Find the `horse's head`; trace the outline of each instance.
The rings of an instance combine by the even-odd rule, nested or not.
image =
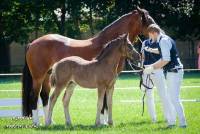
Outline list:
[[[137,10],[133,10],[132,13],[129,25],[129,32],[131,36],[134,36],[138,34],[138,33],[141,34],[145,35],[145,36],[149,35],[147,33],[147,27],[151,24],[155,24],[155,22],[153,18],[149,15],[148,11],[144,10],[146,9],[142,9],[138,7],[137,6]]]
[[[123,35],[122,36],[122,41],[120,49],[121,49],[122,55],[122,56],[127,58],[131,60],[132,61],[139,62],[141,61],[141,57],[140,55],[132,45],[129,39],[129,34],[125,34]]]

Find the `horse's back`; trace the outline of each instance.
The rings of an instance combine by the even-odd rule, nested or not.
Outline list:
[[[32,73],[32,75],[38,75],[34,77],[41,77],[41,75],[45,74],[51,67],[53,64],[63,58],[75,55],[80,55],[81,57],[88,58],[88,54],[86,53],[85,55],[83,48],[84,47],[76,47],[81,45],[85,46],[90,45],[90,41],[85,40],[81,41],[82,40],[76,40],[56,34],[47,34],[49,35],[45,35],[35,40],[31,43],[30,42],[29,48],[26,54],[26,59],[30,69]]]

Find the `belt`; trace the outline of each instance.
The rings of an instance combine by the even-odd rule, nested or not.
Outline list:
[[[178,71],[184,69],[182,68],[175,68],[167,70],[167,72],[171,72],[178,73]]]

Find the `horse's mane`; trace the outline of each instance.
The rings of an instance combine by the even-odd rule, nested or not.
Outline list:
[[[129,23],[131,19],[128,18],[131,18],[132,15],[136,13],[140,13],[142,16],[142,22],[144,25],[148,25],[147,16],[148,14],[149,16],[149,12],[148,11],[144,9],[140,9],[139,11],[135,10],[133,10],[133,11],[123,15],[111,23],[107,26],[101,31],[100,31],[98,35],[104,35],[104,33],[105,33],[115,26],[117,28],[113,30],[120,29],[119,25],[120,27],[121,25],[119,24],[123,23],[127,23],[127,24]],[[125,21],[123,20],[128,19]]]
[[[128,13],[123,15],[108,25],[101,31],[100,31],[98,35],[101,35],[102,33],[102,35],[107,31],[111,29],[111,27],[115,26],[119,26],[120,23],[124,22],[124,19],[130,17],[132,14],[132,12],[130,12]],[[126,21],[127,23],[129,22],[127,21]]]
[[[123,38],[121,36],[117,38],[113,40],[112,40],[106,44],[105,45],[103,49],[100,53],[95,59],[98,60],[100,60],[107,56],[109,53],[110,55],[110,51],[113,50],[113,47],[117,47],[120,43],[118,42]]]

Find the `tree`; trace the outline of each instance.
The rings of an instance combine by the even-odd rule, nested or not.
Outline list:
[[[2,0],[0,4],[0,66],[2,66],[5,68],[2,70],[7,70],[9,69],[7,65],[9,65],[9,48],[8,44],[9,44],[14,41],[24,43],[28,40],[30,31],[33,31],[33,27],[31,27],[29,22],[31,14],[31,13],[26,7],[30,5],[26,4],[22,4],[20,3],[16,0]]]
[[[200,26],[199,28],[200,22],[200,16],[199,18],[200,12],[200,4],[199,0],[175,0],[177,1],[171,0],[150,0],[152,1],[146,0],[141,1],[143,2],[139,2],[142,7],[148,10],[153,17],[163,29],[175,38],[184,39],[182,40],[194,39],[192,40],[199,38],[199,34]]]

